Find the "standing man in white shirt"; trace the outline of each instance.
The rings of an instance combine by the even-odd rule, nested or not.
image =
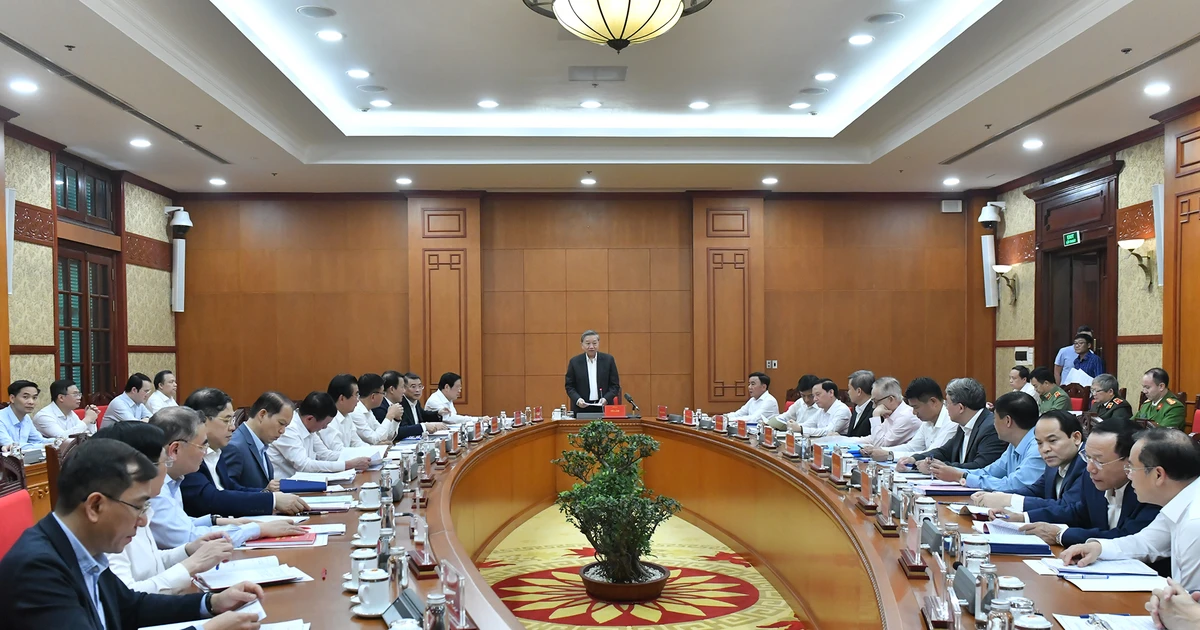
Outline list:
[[[29,415],[35,408],[40,390],[36,383],[26,380],[16,380],[8,386],[9,406],[0,411],[0,446],[18,450],[26,446],[44,445],[50,443],[36,429]]]
[[[485,416],[481,418],[459,415],[454,405],[454,401],[461,395],[462,385],[462,378],[455,373],[447,372],[440,377],[437,391],[430,395],[425,404],[425,410],[439,413],[446,424],[461,424],[467,422],[473,422],[479,419],[490,421],[490,417]]]
[[[887,461],[901,458],[942,446],[955,436],[958,426],[950,418],[944,402],[944,396],[941,388],[936,381],[927,377],[920,377],[913,380],[906,389],[904,395],[905,400],[915,416],[921,420],[921,424],[914,436],[906,442],[889,449],[876,446],[863,446],[861,452],[877,461]]]
[[[1140,501],[1163,506],[1158,515],[1147,527],[1132,535],[1111,539],[1094,539],[1069,547],[1059,556],[1065,565],[1086,566],[1100,560],[1136,558],[1148,562],[1167,557],[1171,560],[1171,577],[1189,591],[1200,591],[1200,504],[1196,496],[1200,488],[1200,450],[1187,434],[1175,429],[1155,428],[1140,432],[1124,468]]]
[[[575,414],[600,412],[605,404],[621,404],[619,376],[613,356],[599,351],[600,336],[593,330],[586,330],[581,336],[582,353],[573,357],[569,360],[565,377],[565,388],[568,399],[571,403]]]
[[[96,432],[96,423],[100,411],[93,405],[89,405],[84,412],[84,416],[81,420],[74,412],[81,405],[82,393],[73,381],[64,379],[52,382],[50,389],[52,403],[39,410],[33,418],[34,427],[45,437],[49,439],[63,438],[82,433],[92,434]]]
[[[809,421],[800,427],[800,435],[807,437],[821,437],[844,433],[848,427],[851,419],[851,411],[847,405],[838,399],[838,387],[832,380],[824,380],[813,388],[814,401],[818,411]]]
[[[898,380],[892,377],[883,377],[874,381],[871,392],[874,408],[870,435],[858,438],[859,443],[867,446],[889,448],[906,442],[914,436],[921,426],[921,421],[915,416],[911,407],[904,402],[902,393]]]
[[[726,415],[726,419],[733,421],[744,419],[749,423],[764,422],[779,415],[778,401],[769,393],[770,377],[761,372],[752,372],[748,378],[748,391],[750,398],[742,407],[735,411]]]
[[[328,449],[316,433],[329,426],[338,409],[328,393],[314,391],[304,398],[282,436],[269,445],[268,452],[276,479],[290,478],[297,472],[337,472],[354,469],[360,472],[366,471],[370,464],[369,457],[360,457],[347,460],[339,459],[339,455]]]
[[[164,407],[177,406],[176,398],[178,385],[175,375],[169,370],[164,370],[157,373],[153,380],[154,391],[147,400],[145,404],[152,415]]]
[[[811,374],[805,374],[798,380],[795,391],[800,395],[784,412],[768,421],[771,426],[777,430],[786,430],[799,431],[799,427],[818,411],[813,402],[813,387],[823,379]]]
[[[103,423],[126,421],[146,421],[152,415],[145,404],[151,394],[152,380],[144,374],[136,373],[129,377],[124,392],[111,401],[103,417]]]
[[[1009,378],[1009,384],[1013,391],[1021,391],[1033,397],[1035,401],[1040,401],[1040,395],[1037,390],[1030,381],[1030,371],[1028,367],[1019,365],[1011,367]]]

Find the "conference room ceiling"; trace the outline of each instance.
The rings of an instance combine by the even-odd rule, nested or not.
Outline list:
[[[1190,46],[948,166],[940,163],[1196,36],[1200,3],[1171,0],[717,0],[664,36],[620,53],[575,38],[515,0],[38,0],[0,0],[4,35],[230,163],[221,164],[9,48],[0,46],[0,104],[22,114],[12,122],[68,145],[68,150],[116,169],[126,169],[180,191],[380,192],[398,190],[397,177],[411,178],[413,190],[600,190],[950,191],[992,187],[1153,125],[1148,115],[1200,93],[1200,46]],[[623,82],[569,82],[569,66],[626,66]],[[312,19],[295,12],[304,3],[336,9],[332,18]],[[893,10],[907,17],[890,26],[868,23],[866,17]],[[39,85],[34,94],[18,94],[6,86],[21,77]],[[1157,80],[1171,85],[1169,95],[1150,97],[1142,89]],[[330,43],[315,36],[318,30],[338,30],[345,39]],[[876,37],[867,46],[852,46],[846,39],[860,33]],[[372,76],[356,81],[345,72],[365,68]],[[1033,137],[1045,143],[1037,152],[1021,148]],[[820,83],[812,77],[827,70],[839,77]],[[799,94],[811,86],[829,89],[824,95]],[[591,188],[579,185],[588,171],[598,182]],[[385,86],[387,92],[361,92],[365,84]],[[148,149],[129,146],[132,138],[148,139]],[[711,104],[705,111],[687,107],[697,99]],[[500,103],[491,110],[475,105],[486,98]],[[369,106],[378,97],[392,102],[388,108]],[[602,103],[596,110],[579,107],[587,99]],[[229,182],[219,189],[207,183],[216,176]],[[812,105],[803,111],[787,107],[798,100]]]

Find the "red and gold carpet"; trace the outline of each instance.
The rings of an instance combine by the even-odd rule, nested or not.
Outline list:
[[[508,608],[531,629],[542,630],[661,626],[679,630],[725,630],[766,628],[788,630],[803,630],[806,626],[772,586],[743,558],[700,529],[676,517],[660,527],[652,544],[656,555],[651,560],[670,569],[672,574],[661,598],[651,603],[622,605],[594,601],[587,596],[577,570],[591,561],[592,550],[583,536],[568,524],[556,508],[548,508],[517,528],[478,567]]]

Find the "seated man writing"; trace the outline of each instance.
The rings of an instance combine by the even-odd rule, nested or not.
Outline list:
[[[1073,501],[1078,499],[1086,465],[1080,454],[1080,447],[1083,440],[1081,427],[1078,416],[1064,410],[1052,410],[1042,415],[1034,429],[1035,439],[1046,468],[1041,481],[1030,488],[1013,493],[1001,492],[979,492],[972,495],[973,504],[997,510],[1008,509],[1018,513],[1054,504],[1062,500]]]

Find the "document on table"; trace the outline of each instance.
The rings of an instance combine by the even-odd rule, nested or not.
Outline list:
[[[139,630],[181,630],[192,627],[202,628],[208,619],[185,622],[168,624],[140,628]],[[257,614],[260,621],[267,616],[260,601],[256,600],[238,609],[238,612]],[[269,629],[278,624],[267,624],[265,625],[260,625],[260,629]],[[277,630],[292,630],[291,627]]]
[[[258,584],[268,584],[290,582],[312,581],[314,579],[302,571],[285,564],[280,564],[276,556],[269,556],[225,562],[213,569],[197,574],[194,579],[201,586],[209,590],[222,590],[243,582],[250,582]]]
[[[1089,575],[1087,576],[1067,577],[1063,578],[1083,592],[1149,592],[1167,587],[1167,580],[1159,576],[1115,576]]]
[[[337,535],[344,535],[346,532],[346,524],[315,524],[302,527],[307,531],[315,534]]]
[[[1106,614],[1095,614],[1094,616],[1105,622],[1113,630],[1157,630],[1150,616],[1133,616]],[[1054,614],[1055,621],[1065,630],[1097,630],[1097,626],[1091,624],[1087,618],[1069,615]]]
[[[1059,574],[1111,575],[1136,576],[1158,576],[1157,572],[1142,561],[1134,559],[1104,560],[1099,560],[1092,564],[1085,567],[1067,566],[1060,560],[1056,558],[1047,558],[1040,561]]]
[[[345,494],[339,495],[306,497],[305,501],[309,506],[314,508],[318,507],[327,508],[333,506],[339,506],[343,505],[348,509],[353,501],[352,496]]]
[[[987,515],[989,512],[989,508],[980,506],[976,506],[964,503],[949,503],[943,505],[949,510],[954,513],[962,515]]]
[[[259,516],[243,517],[251,521],[258,522],[281,521],[289,521],[293,524],[299,524],[308,521],[310,517],[306,516],[298,516],[266,515]]]
[[[352,483],[357,473],[352,468],[351,470],[332,472],[298,472],[289,478],[299,481],[308,481],[323,482],[327,484],[334,483]]]

